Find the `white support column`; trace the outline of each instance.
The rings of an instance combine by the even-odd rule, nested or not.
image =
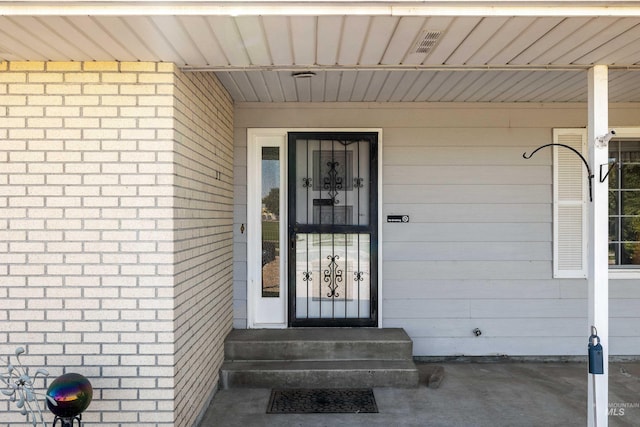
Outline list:
[[[589,161],[593,175],[593,200],[589,205],[588,276],[588,328],[585,332],[585,352],[591,325],[595,325],[603,347],[604,363],[604,375],[588,375],[588,426],[606,427],[608,423],[608,356],[609,344],[608,333],[609,323],[608,304],[609,300],[608,283],[608,179],[604,183],[600,183],[600,164],[608,165],[608,144],[598,143],[597,138],[608,133],[608,67],[604,65],[596,65],[588,71],[588,135]]]

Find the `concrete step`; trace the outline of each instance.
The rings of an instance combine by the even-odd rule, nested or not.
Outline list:
[[[292,329],[268,330],[261,329],[243,330],[233,330],[225,341],[225,357],[226,361],[318,360],[412,360],[412,341],[403,329],[397,328],[382,329],[372,328],[294,328]]]
[[[418,386],[419,375],[415,365],[412,360],[344,360],[334,361],[322,360],[320,361],[257,361],[225,362],[221,369],[221,382],[224,389],[240,387],[263,388],[349,388],[382,387],[412,388]]]
[[[277,330],[233,330],[225,341],[225,361],[221,369],[222,388],[241,387],[270,388],[275,387],[320,388],[387,387],[418,387],[419,374],[412,357],[412,341],[403,329],[351,328],[294,328]]]

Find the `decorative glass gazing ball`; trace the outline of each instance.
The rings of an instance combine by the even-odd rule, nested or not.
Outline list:
[[[57,402],[57,406],[53,405],[47,398],[47,404],[52,413],[61,418],[72,418],[83,412],[90,404],[92,397],[92,387],[87,378],[80,374],[74,373],[68,373],[62,375],[54,380],[47,389],[47,395]]]

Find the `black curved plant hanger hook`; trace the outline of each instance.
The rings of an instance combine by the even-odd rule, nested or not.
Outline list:
[[[558,143],[552,143],[546,144],[541,146],[537,148],[528,155],[527,156],[527,152],[523,153],[523,159],[529,159],[537,152],[543,148],[553,146],[559,146],[564,147],[572,151],[579,156],[586,168],[587,169],[589,186],[589,193],[590,201],[593,202],[592,195],[592,181],[594,176],[587,161],[582,154],[572,147],[564,144]]]

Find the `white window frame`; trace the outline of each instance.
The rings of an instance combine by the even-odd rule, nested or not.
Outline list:
[[[640,267],[627,267],[625,268],[609,268],[609,279],[640,279]],[[615,130],[616,132],[615,139],[627,139],[640,140],[640,127],[624,127],[620,128],[616,127]]]
[[[564,168],[563,159],[567,156],[575,156],[578,162],[583,163],[569,150],[562,147],[554,146],[553,153],[553,272],[554,278],[586,278],[588,263],[587,254],[588,232],[587,228],[589,195],[587,172],[584,165],[580,165],[580,176],[582,188],[581,197],[560,200],[559,194],[563,184],[561,177],[568,170]],[[579,151],[583,156],[588,157],[587,142],[587,130],[583,128],[569,128],[565,129],[553,129],[553,142],[567,144]],[[582,216],[581,222],[582,226],[580,235],[572,241],[563,229],[562,206],[581,206]],[[609,268],[609,279],[640,279],[640,268]],[[615,127],[616,139],[640,139],[640,127]],[[581,264],[576,268],[563,268],[568,263],[563,258],[568,250],[580,250]],[[594,174],[599,173],[599,168],[592,167]],[[571,174],[578,174],[575,170]],[[600,178],[596,176],[594,180]]]

